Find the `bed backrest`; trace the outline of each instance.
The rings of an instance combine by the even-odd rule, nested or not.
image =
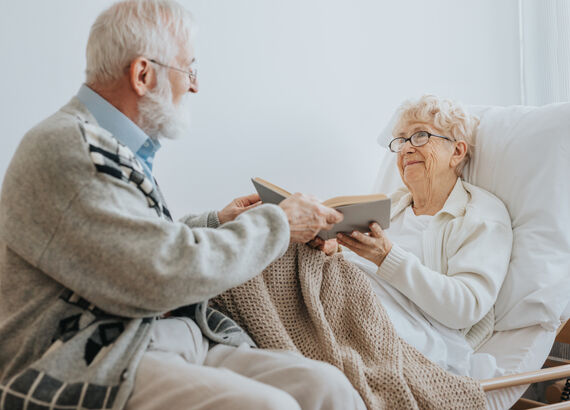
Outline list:
[[[478,106],[468,107],[469,111],[479,116],[481,120],[477,135],[473,159],[463,172],[466,180],[491,192],[503,200],[511,216],[513,231],[513,249],[508,273],[495,305],[496,330],[508,330],[539,324],[548,329],[555,329],[570,313],[567,308],[570,297],[570,102],[539,107],[519,106],[498,107],[492,106]],[[386,150],[382,154],[379,172],[374,187],[374,192],[391,192],[402,184],[395,163],[395,155]],[[391,119],[378,138],[379,145],[386,147],[391,137],[391,131],[395,118]]]

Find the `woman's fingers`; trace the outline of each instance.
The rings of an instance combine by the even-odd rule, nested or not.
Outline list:
[[[360,232],[356,231],[354,231],[351,235],[351,237],[357,240],[361,243],[368,246],[369,247],[373,247],[377,244],[376,243],[374,238]]]
[[[371,232],[373,237],[379,238],[380,237],[383,235],[383,231],[377,222],[372,222],[369,226]]]
[[[338,234],[337,235],[337,239],[341,244],[346,246],[353,250],[357,249],[361,249],[363,248],[361,243],[345,234],[340,233]]]
[[[390,241],[388,240],[380,226],[376,223],[372,223],[370,226],[370,234],[365,234],[361,232],[355,231],[350,235],[340,234],[337,235],[338,242],[350,249],[359,255],[373,262],[377,265],[380,266],[388,253],[390,252],[392,245]]]

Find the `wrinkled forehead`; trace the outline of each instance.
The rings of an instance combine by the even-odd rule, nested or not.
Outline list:
[[[189,66],[193,64],[196,60],[195,51],[194,52],[194,47],[192,45],[188,47],[183,49],[182,50],[181,55],[181,59],[184,66]]]
[[[442,131],[440,130],[431,123],[423,122],[411,121],[406,122],[398,122],[395,126],[393,130],[393,137],[408,137],[419,131],[427,131],[431,133],[438,133]]]
[[[185,39],[177,42],[178,44],[178,52],[175,58],[177,63],[185,67],[189,67],[196,60],[195,53],[194,44],[193,40],[189,39]]]
[[[176,46],[176,60],[181,63],[190,63],[194,58],[195,49],[194,44],[195,30],[191,15],[186,10],[172,10],[169,12],[165,13],[164,19],[169,35]]]

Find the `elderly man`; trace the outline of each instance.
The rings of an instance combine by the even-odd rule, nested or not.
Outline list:
[[[289,353],[257,350],[249,337],[230,319],[209,308],[206,300],[253,277],[286,251],[289,242],[306,242],[341,219],[340,214],[299,193],[277,205],[261,205],[256,194],[236,199],[219,212],[188,216],[174,223],[152,174],[153,160],[161,138],[173,138],[185,128],[185,97],[198,91],[189,14],[177,3],[167,0],[142,0],[119,2],[99,16],[91,30],[87,48],[87,81],[68,105],[30,131],[22,141],[5,175],[0,206],[0,409],[78,408],[99,409],[187,409],[192,408],[347,409],[364,407],[360,398],[339,369]]]

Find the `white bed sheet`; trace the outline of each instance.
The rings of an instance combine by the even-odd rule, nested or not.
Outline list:
[[[497,365],[504,369],[506,374],[511,374],[536,370],[541,368],[549,353],[556,337],[556,331],[546,330],[540,324],[520,329],[497,332],[479,349],[478,353],[487,353],[496,358]],[[486,393],[489,409],[497,410],[502,409],[509,409],[522,395],[529,385],[524,385],[492,391]]]
[[[544,362],[554,341],[557,332],[544,329],[540,325],[514,330],[497,332],[474,353],[460,332],[446,327],[429,317],[407,298],[375,274],[377,267],[372,263],[345,248],[343,257],[357,266],[369,276],[373,288],[392,321],[396,330],[401,337],[416,348],[432,361],[455,374],[467,375],[477,379],[487,379],[503,375],[539,369]],[[508,409],[519,399],[528,386],[518,386],[487,393],[488,408],[493,409]]]

